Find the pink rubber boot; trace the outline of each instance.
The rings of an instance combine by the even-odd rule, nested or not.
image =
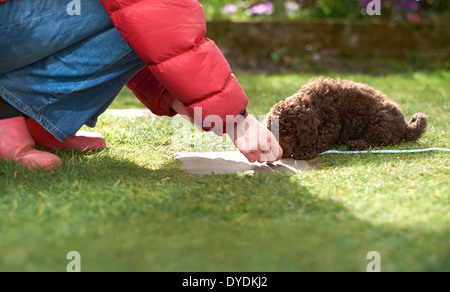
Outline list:
[[[40,169],[50,170],[62,165],[61,159],[57,156],[53,154],[36,150],[34,142],[28,131],[24,117],[17,117],[13,118],[5,119],[0,120],[0,159],[4,160],[13,161],[19,164],[27,166],[30,170],[42,168]]]
[[[58,140],[44,128],[38,123],[30,118],[26,120],[27,126],[31,136],[36,143],[37,144],[51,150],[63,149],[78,150],[83,151],[100,150],[106,148],[106,142],[104,138],[99,134],[92,133],[88,132],[79,132],[62,142]]]

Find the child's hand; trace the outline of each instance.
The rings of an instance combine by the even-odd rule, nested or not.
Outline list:
[[[252,163],[257,161],[261,163],[266,162],[270,164],[281,159],[283,154],[282,149],[273,134],[262,124],[250,114],[234,128],[234,132],[228,133],[231,139],[243,155]]]
[[[172,109],[176,111],[179,115],[185,118],[190,120],[191,124],[192,123],[194,122],[194,118],[191,116],[189,114],[182,102],[181,103],[178,99],[174,98],[171,104]]]

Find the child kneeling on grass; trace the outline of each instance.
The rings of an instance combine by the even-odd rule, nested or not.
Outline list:
[[[80,135],[77,131],[84,125],[94,127],[99,115],[103,113],[126,84],[153,113],[162,116],[184,115],[204,130],[213,130],[218,134],[228,133],[239,150],[251,162],[274,162],[281,158],[282,150],[271,132],[246,111],[248,99],[232,72],[228,63],[213,41],[205,38],[206,24],[202,7],[197,0],[142,0],[138,1],[116,0],[84,0],[79,2],[78,14],[69,13],[68,2],[57,0],[38,1],[30,0],[0,0],[0,138],[0,158],[17,162],[31,168],[53,169],[63,163],[55,154],[35,150],[36,143],[48,149],[69,149],[88,150],[101,149],[107,146],[103,137]],[[195,114],[200,109],[202,114],[199,119]],[[210,117],[215,117],[211,123]]]

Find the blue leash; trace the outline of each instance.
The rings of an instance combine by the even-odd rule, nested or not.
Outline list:
[[[437,151],[450,152],[450,149],[440,148],[429,148],[425,149],[421,149],[403,150],[376,150],[356,151],[348,151],[330,150],[319,154],[317,155],[336,154],[381,154],[390,153],[388,154],[395,153],[416,153],[433,151]]]

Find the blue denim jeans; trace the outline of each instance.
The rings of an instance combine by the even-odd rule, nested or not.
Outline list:
[[[108,14],[99,0],[81,0],[81,15],[68,15],[67,6],[71,1],[51,0],[10,0],[0,4],[0,96],[21,112],[37,121],[58,139],[62,141],[74,134],[84,125],[94,127],[99,115],[104,112],[126,83],[130,79],[146,65],[127,44],[113,25]]]

